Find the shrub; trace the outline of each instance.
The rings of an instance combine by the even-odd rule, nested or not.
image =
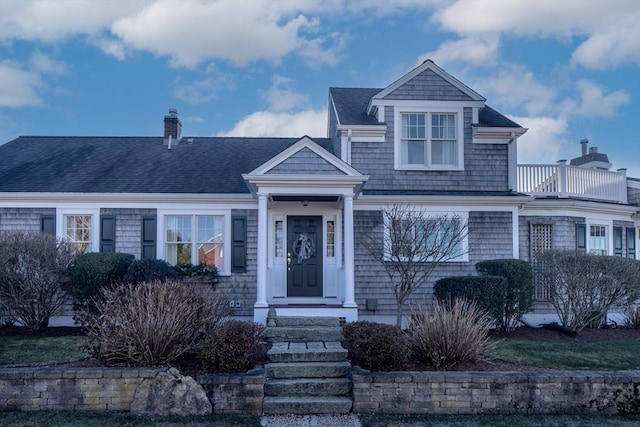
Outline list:
[[[201,356],[203,360],[203,367],[206,371],[232,373],[246,371],[265,360],[266,356],[265,327],[258,323],[234,320],[229,320],[216,327],[211,334],[204,341]]]
[[[152,259],[146,259],[144,260],[134,260],[129,266],[127,272],[123,278],[123,283],[128,283],[139,284],[144,282],[163,281],[177,278],[178,275],[173,266],[163,260]]]
[[[455,299],[463,298],[469,300],[475,301],[479,307],[487,312],[491,317],[496,325],[499,325],[505,317],[506,295],[508,286],[507,281],[504,277],[496,276],[460,276],[440,279],[434,284],[434,294],[437,300],[448,303],[452,305]]]
[[[507,286],[505,300],[504,315],[500,322],[496,322],[496,327],[504,332],[512,329],[517,325],[517,321],[526,313],[531,310],[533,303],[534,286],[532,276],[532,271],[528,262],[516,259],[497,259],[480,262],[475,265],[477,271],[484,276],[500,276],[505,278],[507,282]]]
[[[200,263],[200,264],[195,265],[187,263],[179,263],[173,267],[178,277],[200,277],[207,278],[213,280],[217,279],[218,275],[218,270],[216,266],[212,266]]]
[[[95,306],[94,299],[99,297],[101,289],[107,289],[112,287],[116,284],[122,282],[130,266],[134,259],[133,255],[121,253],[87,253],[78,257],[76,261],[69,271],[70,281],[70,292],[74,302],[74,309],[80,311],[88,308],[90,310],[95,311]]]
[[[352,363],[366,369],[377,371],[389,371],[403,368],[409,359],[410,353],[408,341],[404,333],[396,326],[365,321],[344,324],[343,331],[347,350]]]
[[[543,264],[548,275],[547,280],[549,284],[550,299],[563,325],[578,331],[604,318],[611,307],[618,304],[623,305],[635,300],[640,296],[640,261],[627,258],[579,253],[571,251],[548,251],[541,255],[538,260]]]
[[[474,302],[458,298],[452,303],[434,301],[433,306],[419,306],[413,311],[408,333],[409,339],[416,357],[423,362],[436,368],[453,366],[461,363],[478,360],[483,357],[489,344],[488,331],[492,321],[491,317]]]
[[[628,302],[625,306],[623,310],[624,320],[624,326],[635,329],[640,329],[640,301],[636,301],[634,302]]]
[[[107,365],[124,366],[155,366],[169,363],[184,354],[196,352],[201,341],[217,324],[229,314],[228,301],[220,294],[204,294],[192,287],[175,281],[145,283],[135,286],[131,284],[120,284],[110,289],[105,287],[100,291],[101,297],[96,303],[96,314],[85,310],[83,320],[92,345],[93,354]]]
[[[74,246],[49,234],[17,232],[8,232],[0,235],[0,312],[4,313],[4,322],[19,322],[29,329],[35,330],[47,327],[51,316],[57,313],[67,299],[65,288],[67,279],[66,270],[76,257],[76,251]]]

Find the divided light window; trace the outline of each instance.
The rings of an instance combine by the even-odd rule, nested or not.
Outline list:
[[[387,247],[391,248],[391,257],[405,258],[409,257],[413,254],[418,256],[438,253],[442,250],[450,250],[450,259],[455,259],[460,258],[463,254],[463,248],[464,238],[460,231],[463,225],[459,219],[443,220],[421,220],[413,219],[395,219],[389,226],[387,237],[390,241]]]
[[[400,115],[402,120],[401,151],[401,165],[406,166],[422,166],[426,167],[437,166],[456,166],[458,138],[456,134],[456,114],[452,113],[404,113]]]
[[[175,215],[166,217],[166,261],[172,264],[203,264],[211,266],[215,265],[222,271],[224,264],[224,249],[223,245],[224,239],[224,217],[211,215]]]
[[[91,224],[92,220],[92,215],[65,215],[64,220],[64,235],[68,241],[75,244],[79,253],[83,253],[90,252],[92,248]]]
[[[590,225],[589,242],[590,253],[600,255],[608,255],[607,246],[607,227],[603,225]]]

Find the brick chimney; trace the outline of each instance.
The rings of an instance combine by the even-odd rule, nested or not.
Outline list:
[[[181,136],[181,130],[182,126],[180,121],[178,117],[177,109],[169,109],[168,114],[164,116],[164,138],[167,139],[170,137],[176,141],[180,140]]]

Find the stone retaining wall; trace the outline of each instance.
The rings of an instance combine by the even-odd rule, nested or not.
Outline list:
[[[356,367],[352,369],[354,405],[352,411],[364,413],[427,414],[511,414],[596,413],[640,413],[640,371],[556,371],[522,372],[409,372],[373,373]]]
[[[197,380],[204,388],[213,406],[213,413],[242,413],[261,414],[263,406],[265,375],[265,370],[262,368],[257,368],[242,374],[203,374],[197,376]]]

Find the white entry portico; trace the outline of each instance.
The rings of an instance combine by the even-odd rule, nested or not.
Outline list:
[[[357,320],[357,305],[355,301],[354,266],[354,236],[353,203],[368,178],[312,141],[309,137],[303,137],[300,141],[243,177],[245,181],[258,201],[257,272],[257,295],[254,307],[254,321],[265,323],[269,307],[277,307],[279,314],[302,315],[327,315],[343,317],[351,321]],[[301,278],[301,283],[295,282]]]

